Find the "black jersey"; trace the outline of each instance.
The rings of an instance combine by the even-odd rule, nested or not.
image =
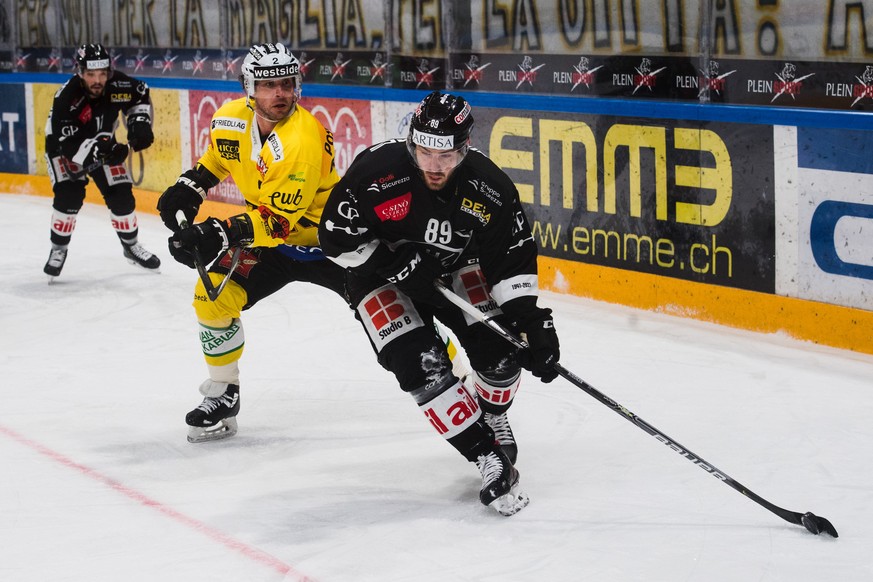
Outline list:
[[[471,148],[460,166],[456,168],[445,187],[439,193],[429,189],[412,163],[404,140],[392,140],[371,147],[360,154],[334,189],[325,207],[319,232],[320,244],[326,255],[341,265],[362,273],[371,273],[390,262],[394,251],[401,245],[413,243],[439,259],[449,273],[477,259],[495,300],[503,307],[510,300],[514,311],[535,304],[537,292],[537,250],[515,186],[506,174],[481,152]]]
[[[120,113],[125,114],[125,120],[134,115],[146,115],[151,122],[152,108],[148,84],[115,70],[105,85],[103,94],[97,98],[90,98],[78,75],[73,76],[56,92],[46,127],[46,154],[52,157],[61,155],[81,165],[91,148],[94,140],[99,135],[114,135]]]

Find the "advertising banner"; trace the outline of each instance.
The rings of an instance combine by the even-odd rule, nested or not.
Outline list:
[[[356,156],[367,147],[372,145],[373,133],[369,101],[345,99],[332,99],[328,98],[308,99],[304,96],[301,100],[300,104],[311,112],[325,127],[329,131],[333,133],[335,149],[335,163],[338,173],[342,176]]]
[[[158,192],[162,192],[177,180],[178,176],[183,170],[180,152],[182,148],[182,138],[179,120],[181,118],[179,92],[172,90],[150,88],[150,93],[154,110],[155,141],[148,149],[138,152],[130,151],[126,164],[135,187]],[[118,141],[127,142],[127,133],[122,121],[116,134]]]
[[[33,137],[36,161],[36,174],[45,176],[49,173],[46,166],[45,157],[46,123],[51,109],[55,93],[62,87],[58,84],[31,84],[32,89],[33,109],[32,113],[34,121],[33,125],[34,131]]]
[[[566,114],[510,114],[498,109],[476,108],[477,144],[516,182],[537,242],[546,256],[773,294],[775,285],[774,201],[772,128],[761,126],[650,120]]]
[[[873,136],[870,132],[776,127],[781,169],[777,182],[778,205],[785,224],[779,230],[797,234],[779,241],[779,284],[776,292],[789,296],[869,310],[873,310],[873,190]]]
[[[28,173],[27,154],[27,108],[25,102],[24,85],[8,85],[0,84],[0,172],[24,174]]]
[[[865,110],[873,103],[873,4],[851,0],[798,0],[791,2],[730,0],[702,3],[667,0],[660,2],[615,2],[611,0],[563,0],[555,3],[440,0],[393,0],[385,2],[296,2],[292,0],[228,0],[216,3],[182,3],[171,0],[123,0],[106,5],[94,0],[67,3],[19,2],[9,21],[17,20],[17,38],[0,49],[0,72],[73,72],[73,51],[80,43],[100,41],[110,49],[115,67],[133,76],[220,79],[236,79],[245,50],[254,43],[282,42],[295,52],[306,82],[423,90],[442,89],[692,101],[774,106]]]

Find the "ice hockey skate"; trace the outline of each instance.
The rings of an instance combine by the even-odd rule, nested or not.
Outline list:
[[[52,245],[49,257],[44,267],[44,271],[49,277],[50,284],[54,278],[59,276],[63,268],[67,255],[67,247],[65,246]]]
[[[483,480],[480,492],[480,500],[483,504],[493,508],[502,515],[507,516],[513,515],[529,504],[529,497],[520,489],[519,482],[520,475],[502,451],[495,451],[478,456],[476,464],[482,475]]]
[[[138,243],[129,244],[121,243],[124,249],[123,253],[130,263],[137,265],[149,270],[155,270],[159,268],[161,263],[159,258],[145,249]]]
[[[506,412],[499,414],[493,414],[485,412],[484,415],[484,421],[490,427],[494,433],[496,441],[507,456],[510,462],[515,465],[517,457],[517,446]]]
[[[231,437],[237,433],[238,427],[236,417],[240,409],[239,394],[239,386],[234,384],[227,384],[206,380],[200,387],[200,391],[205,397],[202,403],[186,415],[186,423],[189,427],[187,440],[192,443],[197,443],[223,439]]]

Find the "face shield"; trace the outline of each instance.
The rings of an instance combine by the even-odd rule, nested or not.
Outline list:
[[[427,173],[436,173],[449,174],[462,163],[469,149],[469,139],[465,139],[462,143],[456,144],[453,135],[439,135],[423,132],[413,128],[407,139],[407,147],[413,164],[421,171]]]

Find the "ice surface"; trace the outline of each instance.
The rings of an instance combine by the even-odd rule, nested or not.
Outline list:
[[[187,444],[184,414],[202,399],[196,389],[205,375],[190,298],[197,273],[172,261],[166,250],[167,232],[156,216],[140,212],[140,243],[163,259],[160,275],[127,264],[103,206],[86,205],[80,215],[63,274],[50,286],[41,270],[49,252],[50,198],[3,194],[0,198],[0,370],[0,581],[186,581],[196,580],[439,581],[861,581],[873,579],[871,508],[873,500],[873,357],[550,293],[541,301],[555,310],[564,366],[771,502],[793,511],[811,511],[832,521],[841,537],[816,536],[784,521],[712,477],[561,378],[546,386],[526,375],[510,416],[519,446],[519,467],[531,504],[516,516],[504,518],[478,503],[479,474],[433,431],[413,402],[378,365],[353,317],[338,298],[312,285],[292,284],[246,313],[239,435],[229,440],[201,445]]]

